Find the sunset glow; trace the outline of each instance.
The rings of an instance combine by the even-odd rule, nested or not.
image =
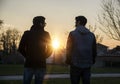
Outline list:
[[[52,45],[54,49],[58,49],[60,47],[60,43],[58,39],[57,38],[53,39],[52,44]]]
[[[43,16],[47,19],[45,21],[47,24],[45,28],[46,31],[49,32],[51,37],[57,36],[60,38],[54,39],[53,38],[52,46],[55,50],[59,48],[65,48],[67,39],[69,33],[67,35],[66,32],[70,32],[72,30],[74,30],[75,21],[75,17],[81,15],[85,16],[88,20],[86,27],[93,26],[99,27],[99,21],[97,24],[96,19],[98,19],[98,14],[102,14],[100,10],[102,10],[101,5],[102,5],[102,1],[100,0],[92,0],[93,1],[91,4],[91,0],[52,0],[35,0],[37,1],[31,0],[23,0],[25,1],[19,0],[0,0],[0,7],[1,5],[0,12],[1,10],[0,19],[4,21],[3,22],[2,27],[3,26],[2,30],[6,31],[5,30],[10,28],[15,29],[13,28],[20,30],[21,34],[25,32],[23,31],[29,30],[32,25],[32,21],[35,16]],[[109,46],[111,48],[116,47],[114,46],[120,45],[120,41],[116,41],[116,40],[113,41],[110,39],[98,28],[95,32],[96,34],[99,33],[100,35],[100,36],[104,37],[102,44]],[[113,0],[116,1],[118,0]],[[23,10],[21,11],[18,10]],[[21,13],[21,12],[22,12],[22,16]]]

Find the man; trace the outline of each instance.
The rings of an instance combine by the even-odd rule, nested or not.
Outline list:
[[[34,74],[35,76],[35,84],[42,84],[44,77],[46,69],[46,58],[50,56],[52,52],[51,47],[51,39],[49,33],[44,30],[45,25],[46,25],[45,21],[45,17],[41,16],[36,16],[38,17],[34,17],[33,22],[33,24],[30,30],[29,31],[25,31],[20,42],[18,50],[25,58],[25,62],[24,67],[25,67],[24,72],[23,83],[26,84],[31,84],[31,81]]]
[[[87,19],[83,16],[79,16],[75,18],[76,22],[75,24],[76,28],[75,30],[70,32],[68,37],[67,44],[66,50],[67,48],[66,57],[66,63],[70,65],[70,74],[71,84],[79,84],[80,80],[81,77],[83,84],[90,84],[90,78],[91,74],[90,70],[92,65],[95,63],[96,51],[96,40],[94,34],[89,31],[85,26],[87,22]]]

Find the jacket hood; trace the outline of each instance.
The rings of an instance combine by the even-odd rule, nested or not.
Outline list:
[[[87,28],[83,26],[80,26],[75,29],[82,34],[86,34],[90,32]]]

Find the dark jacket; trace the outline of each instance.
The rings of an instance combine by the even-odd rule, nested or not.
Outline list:
[[[77,27],[74,31],[70,32],[67,43],[67,51],[66,56],[67,54],[66,63],[68,64],[76,66],[76,67],[85,68],[91,67],[95,62],[95,58],[97,54],[96,53],[96,40],[94,34],[88,30],[88,29],[83,26],[78,26],[80,27]]]
[[[32,27],[30,31],[25,31],[20,42],[18,50],[25,58],[25,67],[34,68],[46,68],[46,58],[50,56],[52,52],[51,45],[51,41],[49,33],[43,30],[44,29],[39,30],[35,31],[37,30],[33,30]]]

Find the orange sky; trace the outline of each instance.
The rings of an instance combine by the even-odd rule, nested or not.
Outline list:
[[[93,25],[97,23],[97,16],[100,12],[100,2],[101,0],[65,0],[1,0],[0,3],[0,13],[1,11],[0,19],[2,19],[6,25],[11,25],[15,28],[16,28],[22,32],[23,32],[26,30],[30,29],[31,25],[32,25],[32,21],[33,17],[40,15],[42,15],[46,17],[46,21],[47,25],[45,28],[46,30],[50,32],[52,38],[57,37],[63,45],[64,43],[65,45],[67,37],[66,32],[69,32],[74,29],[74,25],[75,21],[74,20],[76,16],[80,15],[84,15],[88,20],[88,24],[89,24]],[[103,44],[104,44],[108,45],[112,47],[114,44],[114,46],[119,44],[120,43],[111,40],[107,40],[107,38],[104,38]]]

